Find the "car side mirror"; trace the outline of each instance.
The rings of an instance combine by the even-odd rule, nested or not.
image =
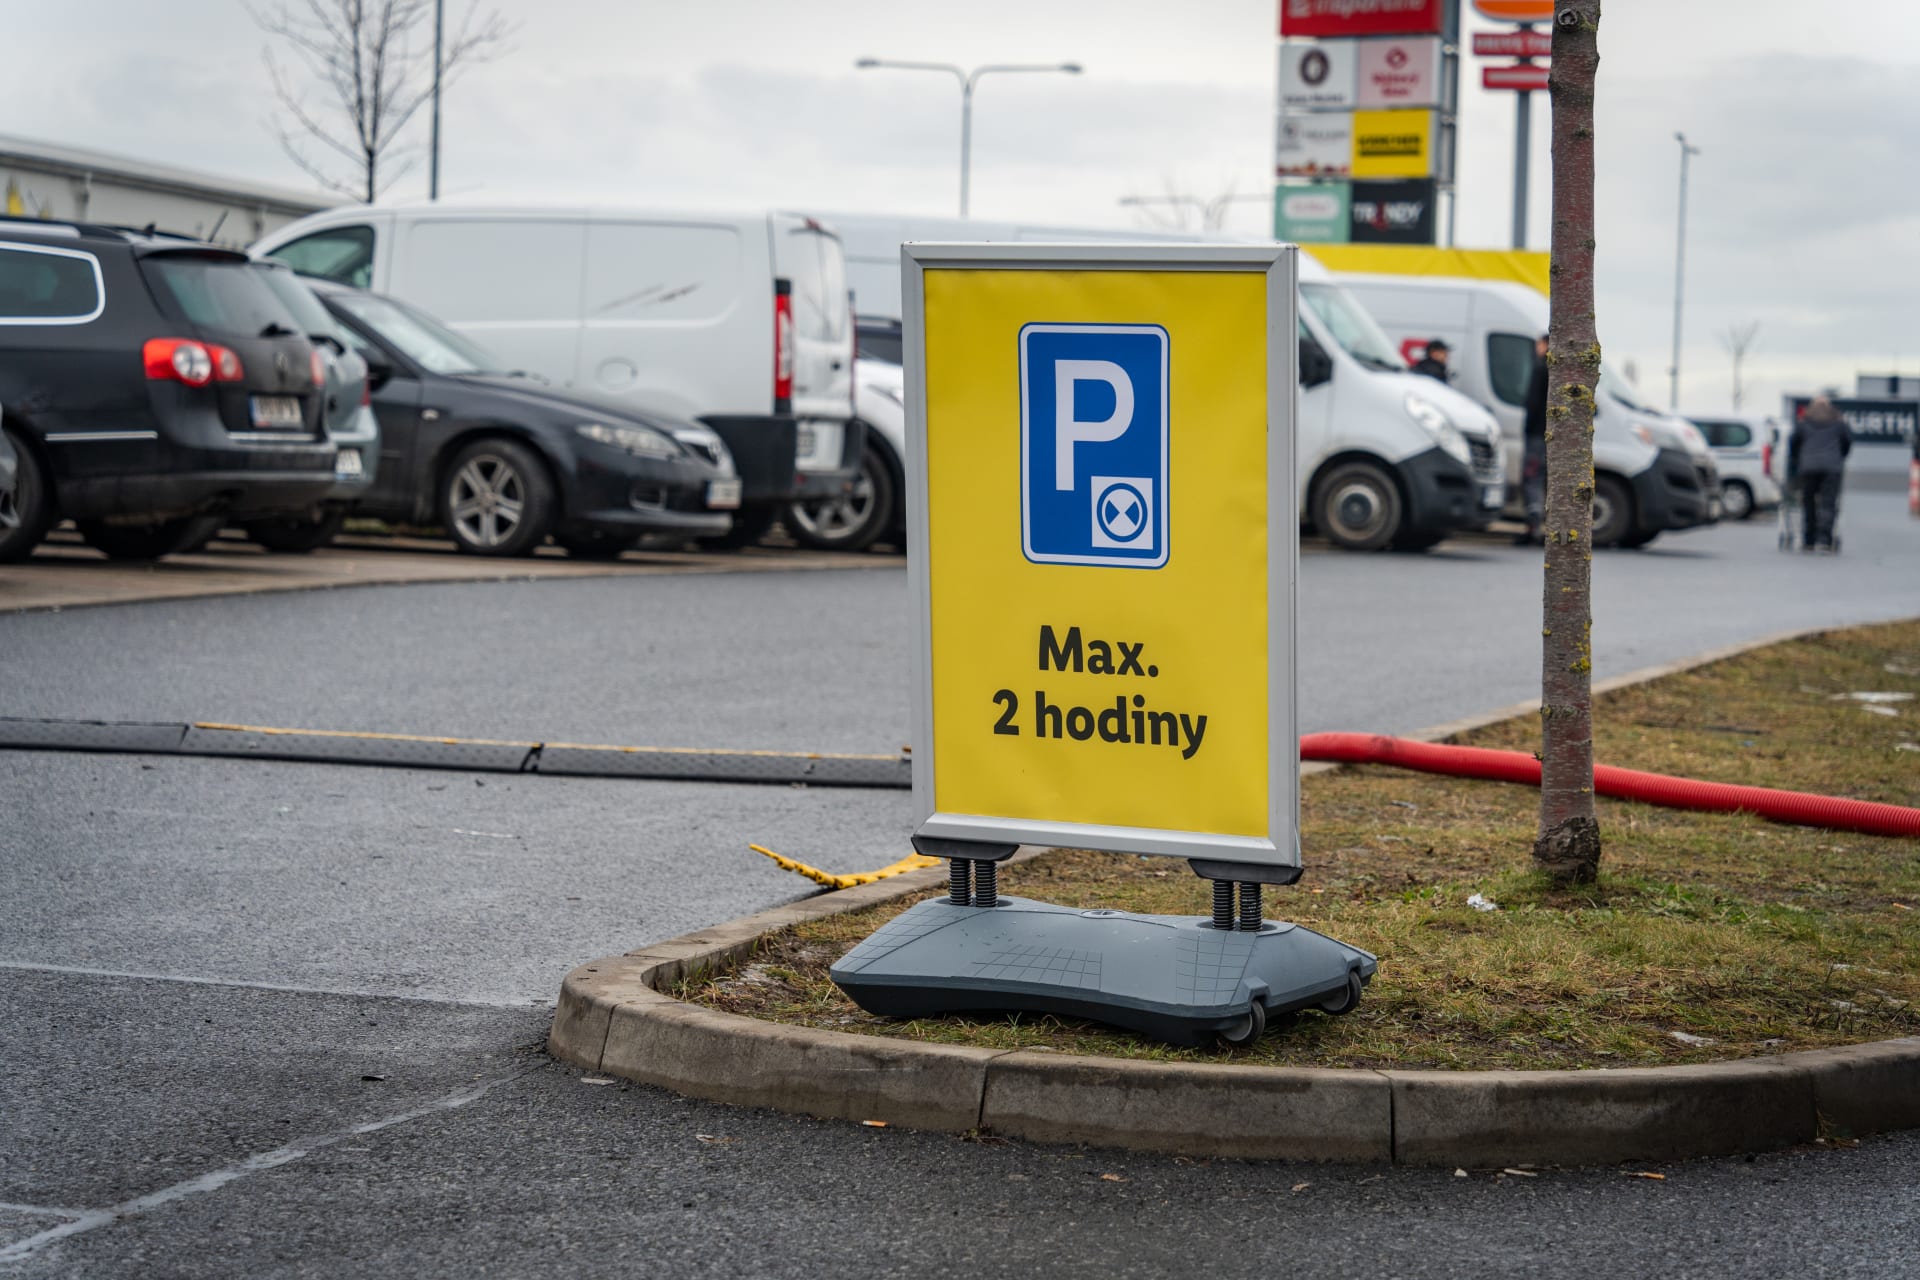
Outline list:
[[[370,389],[378,390],[394,377],[396,370],[392,363],[373,353],[362,351],[367,368]]]
[[[1333,361],[1314,339],[1303,335],[1299,340],[1298,370],[1301,387],[1313,387],[1330,381],[1333,375]]]

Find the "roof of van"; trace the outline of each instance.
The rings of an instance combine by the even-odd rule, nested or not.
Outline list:
[[[778,216],[814,221],[831,230],[831,221],[806,211],[774,208],[695,209],[642,205],[524,201],[490,202],[455,198],[431,202],[401,201],[343,205],[309,215],[299,221],[342,221],[364,216],[389,215],[407,218],[446,216],[503,216],[570,217],[588,219],[644,218],[648,220],[736,222]]]
[[[1537,306],[1546,299],[1530,286],[1511,281],[1485,279],[1469,277],[1423,275],[1391,275],[1349,272],[1340,274],[1341,281],[1353,286],[1377,285],[1420,290],[1467,289],[1507,298],[1530,308]]]

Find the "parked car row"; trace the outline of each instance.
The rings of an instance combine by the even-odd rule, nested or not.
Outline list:
[[[462,552],[510,557],[554,542],[576,557],[614,556],[655,532],[739,547],[781,522],[804,546],[848,550],[904,541],[906,431],[896,265],[902,238],[1099,239],[1107,234],[930,219],[845,218],[847,237],[800,214],[725,215],[438,205],[339,208],[289,224],[242,255],[178,237],[75,223],[0,221],[0,560],[21,558],[63,517],[109,556],[152,557],[198,546],[229,525],[270,549],[301,552],[326,544],[352,514],[407,525],[440,524]],[[1517,283],[1330,273],[1306,256],[1300,262],[1298,450],[1302,523],[1342,548],[1417,550],[1519,510],[1524,402],[1547,300]],[[1628,546],[1778,502],[1769,459],[1777,424],[1729,416],[1692,424],[1643,403],[1609,366],[1596,394],[1595,543]],[[1456,354],[1445,382],[1409,371],[1418,345],[1443,336]],[[879,308],[854,320],[849,260]]]
[[[11,465],[0,467],[0,561],[26,557],[59,519],[72,519],[87,542],[114,558],[152,558],[196,547],[230,524],[271,549],[303,552],[325,544],[350,514],[445,527],[463,552],[520,555],[552,539],[577,556],[614,555],[651,531],[732,540],[743,486],[723,437],[712,427],[644,412],[625,400],[553,390],[535,376],[514,371],[419,309],[360,290],[303,280],[287,267],[182,238],[86,224],[0,221],[0,437]]]
[[[848,498],[861,480],[865,427],[854,415],[855,336],[843,249],[837,235],[814,219],[780,212],[747,215],[436,204],[417,207],[349,207],[316,214],[284,227],[253,246],[254,255],[283,262],[304,276],[384,295],[406,315],[436,317],[454,338],[498,355],[484,367],[521,371],[520,390],[541,379],[576,405],[704,430],[739,481],[738,507],[723,543],[755,541],[795,504]],[[602,483],[590,469],[552,478],[556,487]],[[610,495],[598,493],[596,510],[612,511]]]

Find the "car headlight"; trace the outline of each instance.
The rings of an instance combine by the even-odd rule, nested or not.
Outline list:
[[[707,427],[689,424],[674,428],[672,432],[673,438],[694,453],[712,464],[724,474],[730,476],[736,474],[734,461],[722,437]]]
[[[1631,432],[1645,444],[1655,448],[1659,447],[1659,442],[1650,428],[1643,424],[1635,423],[1631,425]]]
[[[576,433],[585,438],[607,446],[623,449],[635,455],[662,458],[677,457],[680,452],[679,446],[665,434],[648,428],[633,426],[616,426],[599,423],[582,423],[575,427]]]
[[[1471,452],[1465,438],[1441,408],[1426,398],[1410,393],[1404,399],[1405,410],[1414,421],[1434,436],[1441,450],[1464,465],[1471,466]]]

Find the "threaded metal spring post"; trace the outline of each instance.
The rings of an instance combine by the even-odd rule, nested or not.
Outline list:
[[[1214,928],[1222,930],[1232,930],[1234,926],[1234,886],[1232,881],[1215,879],[1212,883],[1212,924]]]
[[[997,864],[990,860],[975,860],[974,865],[975,890],[974,907],[993,907],[997,905]]]
[[[951,905],[966,906],[970,904],[971,896],[969,872],[970,862],[965,859],[955,858],[950,860],[950,886],[949,901]]]
[[[1239,886],[1239,927],[1241,931],[1258,932],[1261,928],[1263,917],[1263,885],[1257,882],[1242,882]]]

